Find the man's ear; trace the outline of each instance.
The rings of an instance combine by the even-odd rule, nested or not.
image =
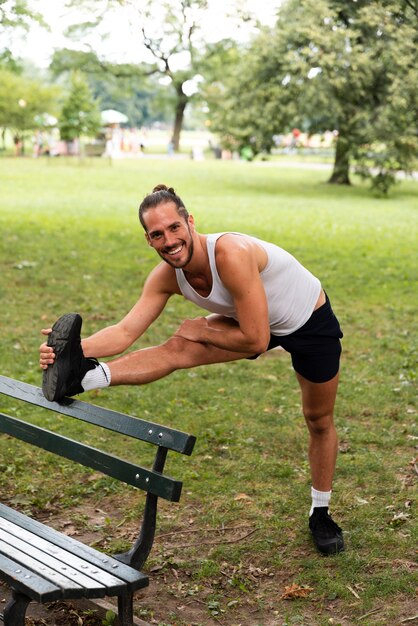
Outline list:
[[[188,217],[188,223],[191,230],[195,230],[195,224],[193,215],[189,214]]]

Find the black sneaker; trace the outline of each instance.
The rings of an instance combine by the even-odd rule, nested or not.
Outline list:
[[[311,531],[314,543],[317,549],[323,554],[329,555],[338,553],[344,551],[344,543],[342,530],[332,519],[328,512],[328,507],[316,507],[309,519],[309,527]]]
[[[81,316],[76,313],[68,313],[59,318],[52,327],[52,331],[48,336],[47,345],[53,347],[55,354],[55,360],[43,373],[42,389],[45,397],[50,401],[58,401],[66,396],[70,396],[84,392],[81,382],[86,372],[97,366],[97,360],[85,358],[81,346],[81,339],[80,335],[82,322]]]

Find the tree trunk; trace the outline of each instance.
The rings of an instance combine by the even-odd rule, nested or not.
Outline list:
[[[181,85],[176,89],[177,93],[177,98],[175,112],[175,119],[172,138],[172,142],[174,151],[178,153],[180,146],[180,136],[183,124],[185,108],[186,108],[188,102],[188,98],[182,93]]]
[[[337,139],[335,154],[334,167],[332,174],[328,182],[332,184],[347,185],[351,184],[349,177],[350,144],[347,138],[340,133]]]

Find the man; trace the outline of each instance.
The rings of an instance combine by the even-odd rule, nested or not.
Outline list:
[[[256,358],[259,354],[279,345],[289,352],[301,390],[303,411],[310,434],[309,457],[312,479],[312,505],[308,522],[315,545],[323,554],[332,554],[344,550],[342,531],[327,513],[337,453],[337,436],[333,421],[333,412],[338,383],[341,329],[319,281],[292,256],[275,245],[238,233],[199,234],[180,197],[164,185],[159,185],[140,204],[139,215],[148,244],[155,249],[163,261],[150,273],[138,302],[121,321],[80,341],[81,317],[76,314],[63,315],[51,328],[42,330],[49,340],[40,346],[40,365],[43,370],[43,392],[52,401],[93,389],[111,385],[146,384],[166,376],[175,370],[245,358]],[[136,351],[107,362],[98,362],[97,358],[119,355],[135,342],[158,317],[173,294],[181,295],[212,313],[206,317],[185,320],[173,336],[161,345]]]

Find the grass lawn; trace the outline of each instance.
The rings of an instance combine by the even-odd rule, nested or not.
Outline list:
[[[37,363],[40,330],[66,311],[79,311],[84,320],[83,333],[88,334],[120,319],[136,301],[145,278],[156,262],[155,253],[147,246],[136,215],[139,202],[159,181],[174,186],[195,218],[200,232],[241,231],[275,242],[292,253],[322,280],[345,332],[341,382],[336,411],[340,447],[331,512],[345,531],[347,551],[333,559],[316,555],[306,526],[310,500],[310,479],[306,453],[307,433],[301,414],[298,388],[286,353],[277,350],[252,362],[238,362],[179,372],[152,385],[90,392],[83,399],[194,433],[198,439],[193,457],[171,462],[168,472],[185,480],[181,505],[161,505],[158,537],[146,569],[151,572],[151,591],[138,597],[137,614],[152,624],[250,626],[400,625],[412,623],[418,612],[416,602],[416,447],[416,300],[417,182],[401,182],[386,200],[377,198],[361,183],[346,189],[324,184],[329,172],[252,163],[147,158],[114,162],[0,159],[0,308],[1,373],[37,385],[42,378]],[[0,437],[1,500],[62,526],[69,523],[79,535],[95,530],[101,546],[117,550],[127,545],[126,525],[135,528],[136,511],[142,506],[142,497],[94,474],[57,461]],[[184,317],[202,314],[191,304],[174,297],[161,318],[138,343],[141,348],[167,339]],[[43,424],[73,437],[81,425],[51,415]],[[104,434],[83,430],[90,444]],[[294,584],[299,592],[284,600],[285,589]],[[117,453],[110,434],[102,444]],[[8,401],[0,400],[1,408],[11,410]]]

